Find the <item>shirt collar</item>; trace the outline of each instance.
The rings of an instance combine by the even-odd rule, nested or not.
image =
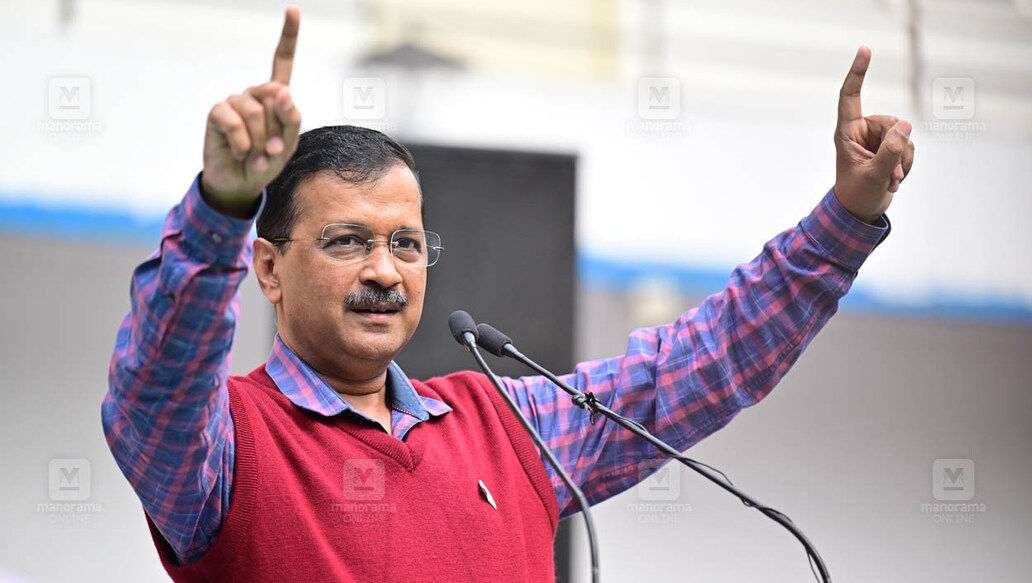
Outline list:
[[[283,394],[297,406],[325,416],[333,416],[347,410],[359,414],[333,389],[326,384],[307,364],[285,345],[277,333],[266,367],[266,371]],[[439,400],[419,395],[400,367],[393,361],[388,365],[387,378],[392,410],[411,416],[420,421],[426,421],[432,416],[439,416],[451,411],[451,407]]]

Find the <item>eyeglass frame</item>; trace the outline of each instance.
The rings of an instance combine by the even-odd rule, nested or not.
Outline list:
[[[333,260],[342,262],[344,264],[355,264],[365,261],[371,256],[373,248],[377,243],[387,244],[388,250],[392,258],[398,265],[413,266],[418,264],[398,260],[394,252],[395,246],[399,243],[393,239],[397,233],[403,232],[422,233],[426,242],[426,234],[431,234],[441,241],[441,236],[436,232],[412,228],[404,228],[393,231],[388,239],[375,239],[376,233],[366,225],[351,223],[331,223],[324,226],[321,231],[320,237],[312,239],[306,238],[276,238],[268,240],[274,245],[278,246],[284,243],[295,242],[313,242],[330,241],[331,239],[325,235],[328,228],[337,226],[354,227],[371,232],[374,238],[365,240],[366,248],[365,254],[356,259],[343,259],[334,257],[323,248],[319,248]],[[443,246],[426,244],[428,264],[417,266],[426,268],[433,266],[439,261]],[[433,262],[429,262],[430,257],[429,249],[437,250],[437,255]]]

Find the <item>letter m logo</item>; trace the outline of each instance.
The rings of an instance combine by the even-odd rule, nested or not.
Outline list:
[[[373,109],[375,105],[374,99],[375,87],[370,85],[364,87],[358,86],[354,86],[353,105],[356,109]]]
[[[652,109],[668,109],[670,106],[670,86],[651,86],[649,88],[650,94],[649,107]]]
[[[970,501],[974,496],[974,462],[970,459],[938,459],[933,462],[932,475],[932,488],[935,499],[939,501]]]
[[[77,490],[80,486],[79,473],[81,468],[66,468],[62,467],[60,470],[59,486],[62,490],[73,489]]]
[[[90,474],[91,468],[89,460],[81,458],[62,458],[51,460],[49,466],[49,496],[53,501],[81,502],[89,499],[91,494],[91,478]]]
[[[91,111],[91,83],[89,78],[83,77],[55,77],[50,79],[49,86],[49,94],[48,111],[52,120],[83,120],[89,118]]]
[[[967,120],[972,118],[974,114],[975,88],[974,79],[966,77],[938,77],[933,80],[932,87],[932,112],[935,118],[942,120]]]
[[[962,109],[964,105],[965,86],[961,85],[956,86],[944,86],[943,89],[945,102],[944,107],[948,109]]]
[[[681,87],[680,80],[675,77],[644,77],[639,79],[637,91],[637,105],[639,117],[646,120],[671,120],[676,119],[680,116],[681,100]]]
[[[387,88],[384,79],[377,77],[352,77],[344,80],[343,93],[343,110],[345,117],[354,120],[379,120],[384,118],[386,114]]]
[[[343,494],[346,499],[354,501],[364,501],[383,500],[385,493],[385,466],[383,460],[375,459],[349,459],[343,463]]]
[[[964,489],[964,467],[947,468],[949,467],[943,469],[943,489],[949,491],[958,491]]]
[[[636,489],[640,499],[645,502],[670,502],[678,500],[680,496],[680,476],[679,467],[674,464],[668,464],[660,466],[659,462],[653,461],[643,461],[638,464],[638,473],[639,483]]]

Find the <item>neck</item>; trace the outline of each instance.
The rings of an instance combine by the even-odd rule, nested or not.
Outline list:
[[[371,419],[377,420],[387,432],[391,433],[391,411],[389,395],[387,393],[387,370],[389,363],[358,362],[350,361],[351,367],[347,370],[339,370],[331,363],[314,358],[306,358],[281,335],[280,340],[310,367],[325,383],[342,397],[351,408]]]
[[[386,381],[387,373],[385,369],[371,376],[362,375],[358,378],[343,378],[312,367],[322,380],[339,394],[353,407],[363,412],[367,409],[387,409],[388,405]]]
[[[339,378],[328,375],[316,370],[317,374],[332,388],[356,411],[369,418],[377,421],[387,433],[392,433],[390,398],[388,394],[386,383],[387,374],[386,370],[372,377],[357,380]]]
[[[371,392],[354,391],[350,386],[346,391],[329,384],[350,405],[355,409],[370,417],[375,418],[377,413],[389,410],[387,390],[385,385]]]

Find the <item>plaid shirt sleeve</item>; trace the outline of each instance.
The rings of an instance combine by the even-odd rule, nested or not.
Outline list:
[[[229,354],[239,309],[237,291],[246,274],[251,251],[249,241],[252,221],[226,217],[208,206],[200,196],[198,176],[181,203],[171,210],[165,221],[160,249],[134,271],[131,287],[131,310],[119,328],[109,371],[109,388],[102,405],[102,421],[107,441],[117,463],[142,502],[149,517],[183,562],[193,562],[212,544],[228,508],[234,455],[233,432],[226,387]]]
[[[682,452],[726,425],[741,410],[765,398],[835,311],[865,259],[889,232],[889,222],[883,217],[881,226],[868,225],[848,214],[830,190],[811,214],[764,245],[762,253],[750,263],[739,265],[732,273],[726,289],[705,299],[702,304],[668,325],[633,331],[624,356],[582,363],[562,379],[583,392],[591,392],[609,408],[637,422]],[[592,505],[626,490],[657,469],[665,459],[654,447],[601,416],[592,426],[586,412],[573,405],[569,397],[541,376],[502,380]],[[567,488],[546,463],[564,517],[580,510]]]

